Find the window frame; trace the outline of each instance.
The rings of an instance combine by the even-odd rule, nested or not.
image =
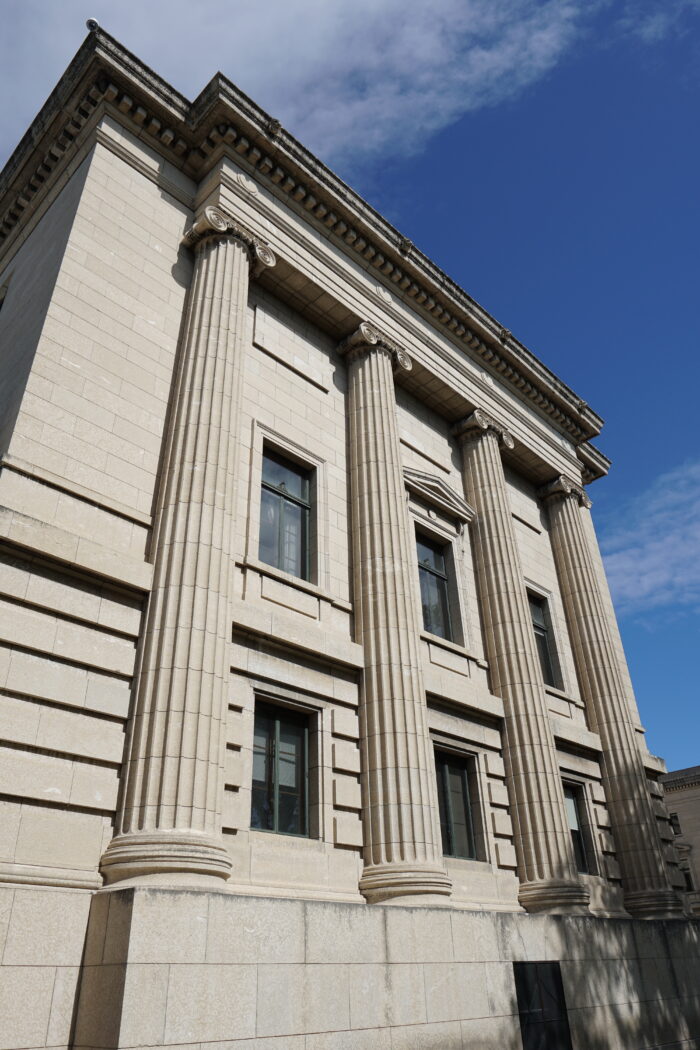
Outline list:
[[[430,536],[417,526],[415,532],[416,550],[423,630],[427,633],[444,641],[455,643],[455,630],[453,624],[453,618],[451,594],[454,590],[453,578],[454,574],[454,565],[450,542],[445,543]],[[421,572],[425,573],[438,582],[438,592],[440,596],[440,603],[444,613],[446,634],[441,634],[431,629],[426,623]],[[443,560],[444,571],[440,571],[421,563],[417,549],[419,543],[423,543],[426,547],[431,548],[434,554],[439,553]]]
[[[551,594],[546,593],[527,583],[526,590],[531,628],[535,642],[535,647],[545,687],[560,691],[564,690],[562,667],[551,608]],[[540,607],[542,611],[543,624],[537,624],[533,616],[533,604]],[[546,651],[546,659],[549,674],[546,669],[542,651],[538,642],[538,637],[542,637]]]
[[[414,570],[415,590],[421,634],[437,644],[462,650],[466,648],[468,635],[463,586],[464,564],[464,546],[466,531],[456,529],[445,520],[441,520],[437,512],[416,502],[409,497],[409,512],[414,541]],[[451,635],[448,639],[433,633],[425,627],[422,611],[422,601],[417,546],[419,539],[442,550],[445,562],[446,591]]]
[[[472,751],[450,746],[439,737],[431,734],[436,788],[443,855],[450,861],[483,863],[488,861],[488,855],[486,825],[483,809],[483,786],[479,763],[479,755]],[[466,798],[467,802],[466,821],[469,831],[473,853],[469,855],[444,852],[444,836],[440,802],[440,781],[441,773],[438,766],[438,756],[461,766],[466,784]],[[443,791],[446,797],[445,786],[443,782]]]
[[[329,558],[330,541],[329,530],[328,463],[282,433],[255,418],[251,422],[250,470],[248,476],[247,507],[240,512],[246,516],[247,526],[243,559],[236,562],[245,570],[249,569],[270,576],[290,585],[315,593],[330,595],[331,580]],[[307,580],[261,561],[259,557],[259,543],[263,461],[263,454],[268,451],[311,473],[309,494],[310,510],[308,538],[309,550],[309,568]]]
[[[258,558],[262,563],[305,582],[310,582],[311,550],[311,521],[313,510],[312,498],[313,478],[313,468],[305,467],[263,443],[260,502],[261,511],[258,533]],[[272,494],[279,502],[280,509],[277,530],[277,563],[268,562],[263,559],[261,552],[262,510],[264,492]],[[301,534],[299,556],[301,574],[293,572],[283,566],[284,523],[287,506],[293,506],[301,509]],[[265,479],[265,465],[266,459],[288,469],[296,468],[306,492],[306,498],[284,490],[284,484],[276,486]]]
[[[250,827],[251,831],[300,839],[309,839],[318,837],[312,834],[311,810],[311,781],[310,774],[311,740],[314,730],[310,723],[313,716],[309,711],[277,703],[268,697],[255,695],[253,710],[253,765],[251,771],[251,790]],[[279,831],[279,751],[280,724],[286,713],[290,723],[302,724],[304,731],[302,784],[303,782],[303,825],[305,830],[301,832]],[[273,758],[275,771],[272,781],[274,796],[274,826],[269,829],[252,824],[253,808],[255,749],[255,727],[257,715],[260,708],[274,720],[275,745]]]
[[[567,774],[562,774],[562,786],[565,796],[565,808],[566,806],[566,789],[574,793],[574,799],[579,826],[578,830],[584,859],[586,863],[586,870],[579,868],[577,863],[577,871],[579,875],[590,876],[599,876],[600,872],[589,805],[589,798],[586,781],[575,778]],[[576,859],[576,848],[574,844],[574,830],[570,826],[567,812],[567,825],[569,829]]]

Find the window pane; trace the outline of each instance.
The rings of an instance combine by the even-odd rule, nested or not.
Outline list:
[[[444,757],[437,753],[435,757],[437,781],[438,799],[443,855],[448,856],[453,855],[450,836],[449,821],[445,793],[446,763]]]
[[[281,545],[281,569],[300,578],[306,578],[306,521],[308,514],[306,510],[298,505],[284,500],[280,541]]]
[[[547,632],[538,627],[534,627],[534,634],[544,682],[548,685],[555,686],[555,681],[551,659]]]
[[[565,785],[564,790],[565,803],[569,829],[578,831],[580,828],[578,809],[575,789],[568,785]]]
[[[564,785],[564,797],[568,823],[571,834],[573,849],[578,872],[586,874],[589,870],[580,818],[578,789],[570,785]]]
[[[262,712],[256,711],[254,730],[251,824],[253,828],[269,830],[274,829],[274,801],[273,778],[274,750],[274,723]]]
[[[254,732],[251,827],[286,834],[304,835],[308,834],[306,809],[307,775],[307,723],[305,718],[260,703],[256,707]]]
[[[437,752],[435,756],[442,841],[444,855],[462,858],[475,858],[476,854],[468,786],[468,761]]]
[[[308,501],[308,480],[309,472],[303,468],[268,453],[263,456],[263,481],[270,486],[303,500]]]
[[[468,793],[466,768],[462,765],[450,764],[448,779],[450,795],[450,806],[452,817],[452,830],[453,852],[455,856],[465,858],[472,858],[474,854],[473,838],[471,826],[471,816]]]
[[[419,573],[424,630],[449,640],[451,635],[446,581],[424,569],[420,568]]]
[[[421,538],[417,538],[417,552],[419,565],[427,567],[445,576],[445,560],[443,550],[439,547],[429,543]]]
[[[306,833],[304,788],[305,774],[305,728],[301,725],[281,719],[279,728],[278,793],[279,803],[278,826],[277,830],[282,833],[293,834],[302,834]]]
[[[543,600],[537,598],[532,595],[528,595],[532,620],[533,624],[546,628],[547,626],[544,604]]]
[[[278,539],[279,535],[279,523],[281,502],[280,497],[263,488],[261,495],[259,544],[259,559],[266,564],[278,567],[279,555]]]

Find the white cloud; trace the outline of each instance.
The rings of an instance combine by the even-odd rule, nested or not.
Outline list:
[[[553,68],[574,40],[584,0],[433,0],[429,5],[422,0],[244,0],[155,0],[114,4],[109,0],[3,0],[3,41],[0,45],[0,80],[5,101],[0,118],[0,151],[7,156],[55,83],[85,34],[85,17],[94,17],[113,35],[190,98],[198,93],[217,68],[280,120],[310,148],[332,163],[379,154],[390,147],[407,155],[423,146],[427,138],[465,113],[512,97]]]
[[[601,545],[613,596],[619,614],[642,614],[656,609],[700,611],[700,460],[684,464],[659,477],[648,490],[617,510],[613,518],[601,526]]]
[[[625,35],[633,37],[645,44],[652,45],[659,43],[671,35],[685,32],[689,28],[688,17],[700,12],[700,0],[666,0],[661,4],[656,0],[627,0],[617,23],[617,31]]]

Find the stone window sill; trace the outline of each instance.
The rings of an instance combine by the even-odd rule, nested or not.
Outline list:
[[[488,662],[470,652],[465,647],[461,645],[425,631],[420,631],[420,638],[438,647],[454,653],[476,663],[480,668],[488,668]]]
[[[247,570],[251,570],[326,601],[334,606],[350,613],[352,612],[352,604],[331,594],[323,588],[314,583],[300,578],[252,558],[247,558],[236,561],[236,565]]]

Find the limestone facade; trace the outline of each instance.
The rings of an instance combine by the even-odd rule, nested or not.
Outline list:
[[[674,834],[674,845],[679,858],[680,869],[685,882],[686,900],[687,906],[692,914],[700,914],[700,765],[683,769],[670,771],[661,777],[665,800]]]
[[[0,529],[0,958],[0,1048],[301,1048],[521,1047],[516,964],[559,964],[575,1050],[700,1045],[700,932],[689,911],[659,779],[665,768],[646,748],[584,491],[609,465],[592,443],[603,422],[531,353],[277,124],[220,76],[191,104],[100,29],[93,29],[0,178]]]

